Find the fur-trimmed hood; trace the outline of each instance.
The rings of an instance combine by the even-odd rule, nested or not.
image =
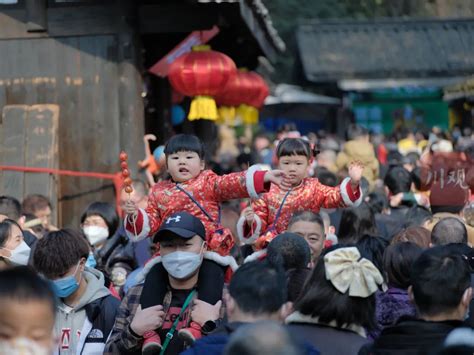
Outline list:
[[[268,249],[261,249],[263,250],[256,251],[245,258],[243,263],[245,264],[246,263],[262,259],[266,256],[267,250]]]
[[[216,262],[217,264],[230,267],[234,272],[238,269],[238,265],[235,259],[231,256],[222,256],[216,252],[208,251],[204,253],[204,259]],[[161,262],[161,256],[156,256],[147,262],[144,267],[142,271],[137,275],[136,279],[137,283],[141,283],[145,280],[146,276],[153,266]]]

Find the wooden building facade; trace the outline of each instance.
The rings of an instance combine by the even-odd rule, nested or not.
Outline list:
[[[265,17],[257,11],[262,3],[258,0],[225,3],[192,1],[71,0],[0,0],[0,165],[54,168],[86,172],[113,173],[119,170],[118,155],[121,149],[128,152],[133,175],[137,174],[135,162],[143,158],[143,136],[145,132],[157,134],[162,141],[170,133],[167,125],[171,103],[169,85],[166,79],[157,79],[146,73],[146,69],[166,54],[193,30],[206,30],[217,24],[223,29],[214,41],[217,49],[231,54],[240,52],[241,65],[255,66],[259,55],[271,57],[283,48]],[[78,219],[86,206],[93,201],[114,202],[114,188],[109,180],[6,171],[0,170],[0,195],[11,195],[21,200],[28,194],[39,193],[50,197],[58,224],[78,226]],[[243,39],[246,50],[231,42],[239,36]],[[143,100],[147,90],[154,92],[153,100]],[[154,105],[153,109],[146,109],[146,105]]]

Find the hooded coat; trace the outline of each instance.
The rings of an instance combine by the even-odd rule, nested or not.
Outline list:
[[[60,340],[58,348],[55,354],[78,354],[89,355],[102,354],[104,349],[105,343],[112,329],[120,302],[110,294],[109,290],[104,285],[104,277],[102,273],[94,269],[86,268],[81,276],[85,278],[87,285],[85,292],[74,307],[70,307],[59,300],[56,316],[55,331],[59,336]]]
[[[422,355],[437,354],[441,349],[445,339],[450,332],[457,328],[465,326],[465,323],[458,321],[446,321],[434,322],[415,319],[408,317],[402,317],[395,325],[384,329],[379,337],[371,344],[367,344],[360,350],[359,355],[403,355],[407,354]]]
[[[379,175],[379,163],[375,155],[375,151],[373,145],[369,142],[361,140],[351,140],[346,143],[342,151],[337,155],[336,165],[338,170],[347,169],[350,163],[357,160],[361,161],[364,165],[363,176],[368,180],[370,187],[374,184]]]
[[[369,336],[373,339],[378,337],[383,329],[396,324],[399,318],[403,316],[409,316],[416,317],[416,311],[415,307],[410,300],[407,290],[391,287],[385,292],[378,292],[376,295],[376,311],[377,329],[370,333]]]

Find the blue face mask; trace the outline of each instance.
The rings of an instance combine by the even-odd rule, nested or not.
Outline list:
[[[57,297],[61,298],[65,298],[69,296],[75,292],[79,287],[79,284],[76,279],[75,276],[79,267],[80,263],[81,262],[79,262],[73,275],[67,276],[61,279],[56,280],[52,281],[54,291]]]
[[[85,266],[91,268],[95,268],[97,264],[97,263],[94,256],[92,252],[91,252],[88,257],[86,261],[86,262]]]

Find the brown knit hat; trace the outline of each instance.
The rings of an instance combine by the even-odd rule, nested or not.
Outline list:
[[[423,227],[416,226],[414,227],[410,227],[401,231],[392,238],[391,244],[406,242],[411,242],[425,249],[429,247],[431,240],[431,232],[427,229]]]

